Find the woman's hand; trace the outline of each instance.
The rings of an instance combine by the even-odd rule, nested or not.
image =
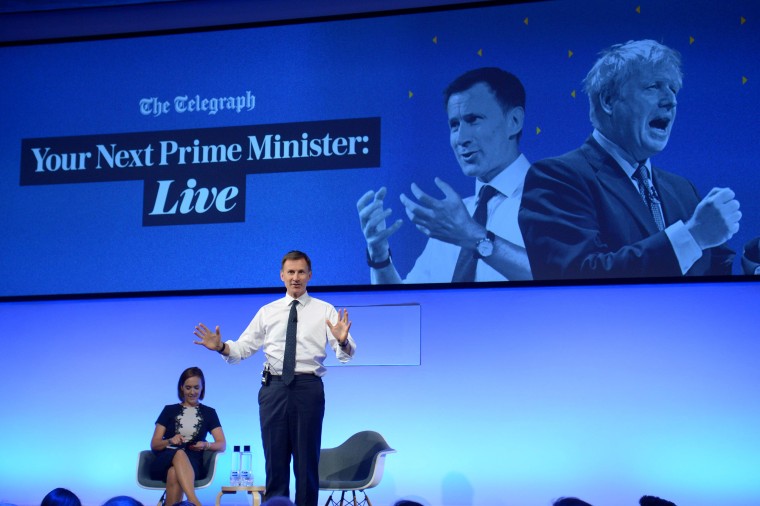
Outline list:
[[[209,443],[204,441],[198,441],[188,446],[187,448],[193,451],[203,451],[207,449],[209,445]]]
[[[184,442],[184,438],[179,434],[175,434],[174,436],[168,439],[170,445],[177,446],[181,446]]]

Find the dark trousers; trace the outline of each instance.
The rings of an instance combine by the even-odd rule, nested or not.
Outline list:
[[[319,485],[318,470],[322,428],[325,404],[323,384],[320,377],[313,375],[296,375],[292,383],[286,386],[278,376],[273,376],[269,384],[260,388],[258,397],[262,440],[265,459],[266,481],[265,500],[279,496],[289,497],[290,465],[292,454],[296,488],[295,502],[297,506],[316,506],[318,501]]]

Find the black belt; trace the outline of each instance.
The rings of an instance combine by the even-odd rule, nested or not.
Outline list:
[[[296,379],[300,376],[301,377],[312,377],[316,376],[316,374],[311,372],[296,372],[295,375],[294,379]],[[271,380],[279,381],[283,380],[281,375],[277,375],[271,374],[273,375],[270,375]]]

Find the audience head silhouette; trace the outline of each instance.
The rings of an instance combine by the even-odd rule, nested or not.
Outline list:
[[[592,506],[592,505],[578,498],[574,497],[562,497],[554,501],[553,506]]]
[[[129,496],[117,496],[110,499],[103,504],[103,506],[144,506],[141,502]]]
[[[677,506],[673,502],[654,496],[644,495],[639,501],[640,506]]]
[[[74,493],[67,489],[63,488],[55,488],[46,495],[41,502],[41,506],[81,506],[81,503],[79,499]]]

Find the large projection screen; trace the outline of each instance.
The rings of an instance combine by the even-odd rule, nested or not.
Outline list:
[[[464,175],[452,151],[442,91],[456,76],[479,67],[499,67],[518,75],[528,94],[520,148],[530,162],[560,155],[581,145],[590,136],[589,107],[581,82],[603,48],[634,39],[654,39],[681,53],[685,75],[669,144],[651,163],[690,179],[701,196],[715,187],[731,187],[742,207],[741,228],[727,245],[738,253],[731,272],[740,276],[742,246],[759,235],[757,114],[760,109],[756,84],[760,36],[752,22],[759,10],[756,2],[660,2],[637,6],[627,2],[586,0],[537,2],[422,11],[219,30],[46,43],[13,44],[0,47],[0,67],[5,77],[0,103],[0,193],[5,232],[0,239],[0,297],[12,297],[222,289],[270,289],[280,256],[291,248],[308,252],[319,269],[314,285],[364,288],[372,283],[356,203],[369,190],[387,189],[388,223],[401,219],[403,225],[390,239],[394,265],[403,279],[411,271],[429,238],[408,219],[399,195],[413,196],[412,184],[437,199],[444,196],[434,181],[439,177],[463,198],[475,194],[475,179]],[[452,280],[434,268],[414,282],[444,284]],[[610,277],[642,278],[650,274],[624,270]],[[567,281],[562,275],[542,281]]]

